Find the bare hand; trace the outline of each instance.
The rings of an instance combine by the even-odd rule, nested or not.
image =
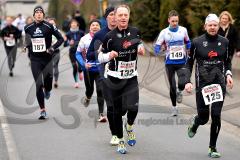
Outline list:
[[[191,92],[193,88],[193,87],[192,83],[188,83],[185,85],[185,89],[188,93],[192,93]]]
[[[115,51],[111,51],[109,56],[109,60],[114,59],[116,57],[118,57],[118,53]]]
[[[92,67],[92,65],[88,63],[85,63],[85,68],[88,69]]]
[[[69,45],[72,46],[74,45],[74,40],[70,40]]]
[[[138,47],[138,54],[140,55],[144,55],[145,53],[145,48],[143,46],[139,46],[141,47]]]
[[[6,37],[6,35],[3,39],[5,40],[3,41],[6,41],[10,39],[10,37]]]
[[[240,51],[238,51],[237,53],[236,51],[236,56],[239,57],[240,57]]]
[[[167,49],[166,45],[162,45],[161,48],[161,52],[163,52]]]
[[[67,42],[67,37],[65,36],[63,36],[65,42],[66,40]]]
[[[227,75],[227,85],[231,90],[233,87],[233,80],[231,76],[229,75]]]
[[[22,49],[22,53],[26,53],[27,49],[28,48],[24,47]]]

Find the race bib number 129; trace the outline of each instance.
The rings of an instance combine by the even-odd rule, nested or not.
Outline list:
[[[204,86],[206,87],[202,88],[202,94],[204,99],[205,105],[209,105],[215,102],[223,101],[223,95],[221,86],[218,84],[211,84],[213,85]]]

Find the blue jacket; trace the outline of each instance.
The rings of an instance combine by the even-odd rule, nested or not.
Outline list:
[[[87,53],[86,57],[88,62],[93,63],[99,64],[98,60],[98,55],[96,51],[98,50],[100,46],[103,42],[106,34],[110,31],[112,31],[107,27],[106,27],[102,29],[96,33],[95,34],[93,38],[87,51]],[[100,64],[101,65],[96,65],[98,66],[98,70],[101,76],[103,77],[104,73],[105,64]]]

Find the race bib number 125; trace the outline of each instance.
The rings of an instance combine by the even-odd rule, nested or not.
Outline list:
[[[205,105],[207,105],[211,104],[215,102],[223,101],[223,95],[221,86],[218,84],[211,84],[213,85],[204,86],[206,87],[202,88],[202,94],[204,99]]]

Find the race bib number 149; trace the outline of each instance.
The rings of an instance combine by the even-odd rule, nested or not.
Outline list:
[[[185,54],[185,51],[184,46],[170,46],[170,55],[169,56],[170,60],[174,60],[183,59]]]
[[[206,87],[202,88],[202,94],[204,99],[205,105],[209,105],[215,102],[223,101],[223,95],[221,86],[218,84],[211,84],[213,85],[204,86]]]

